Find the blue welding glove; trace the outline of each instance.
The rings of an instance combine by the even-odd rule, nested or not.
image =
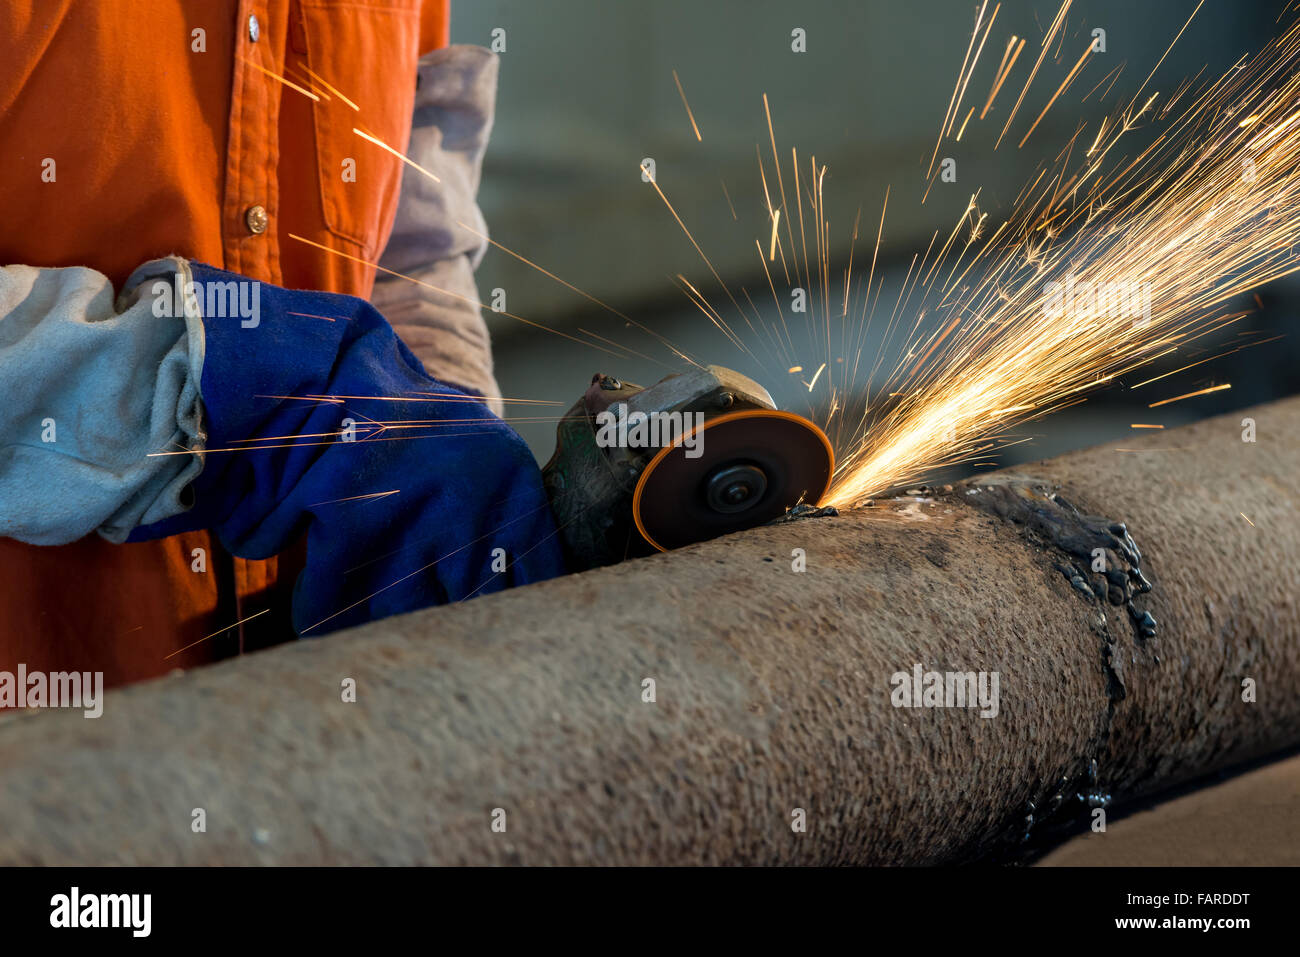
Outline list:
[[[477,398],[431,379],[381,315],[364,300],[337,294],[285,290],[196,263],[191,264],[197,303],[234,303],[225,290],[243,292],[239,314],[226,318],[204,315],[205,351],[200,385],[208,435],[205,466],[191,485],[194,506],[188,511],[133,531],[132,542],[207,527],[236,556],[258,560],[277,554],[307,532],[307,564],[293,592],[293,623],[300,635],[311,636],[371,619],[479,595],[561,574],[564,570],[558,537],[536,462],[521,438]]]

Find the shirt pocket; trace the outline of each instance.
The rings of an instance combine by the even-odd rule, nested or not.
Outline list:
[[[404,154],[408,148],[419,57],[420,0],[298,0],[301,29],[293,42],[312,73],[315,87],[325,93],[312,107],[320,195],[325,225],[331,233],[361,246],[368,258],[376,259],[391,228],[400,192],[403,164],[397,157],[353,131],[361,130]]]

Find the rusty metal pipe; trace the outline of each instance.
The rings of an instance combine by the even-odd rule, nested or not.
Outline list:
[[[1084,594],[1055,566],[1071,567],[1040,522],[970,504],[984,494],[960,487],[929,502],[906,497],[842,515],[773,526],[456,606],[415,613],[108,694],[100,720],[54,711],[0,723],[0,863],[809,863],[929,863],[1015,854],[1025,833],[1092,813],[1081,793],[1131,798],[1300,742],[1300,398],[1121,443],[1064,456],[1018,470],[1055,486],[1081,511],[1127,522],[1153,590],[1133,598],[1158,624],[1147,639],[1120,606]],[[925,670],[999,673],[1000,707],[994,719],[967,708],[894,708],[890,677],[919,663]],[[1242,442],[1243,417],[1255,419],[1258,442]],[[344,680],[356,680],[356,703],[341,700]],[[796,548],[805,550],[806,572],[794,571]],[[1256,701],[1243,701],[1244,680],[1254,681]],[[195,833],[196,808],[205,811],[206,832]]]

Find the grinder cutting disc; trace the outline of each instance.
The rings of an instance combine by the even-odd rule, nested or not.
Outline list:
[[[701,454],[691,459],[680,441],[660,450],[645,467],[633,495],[633,515],[637,528],[650,544],[662,551],[769,522],[800,501],[815,505],[830,486],[834,463],[831,443],[817,425],[792,413],[774,410],[750,409],[725,414],[706,420],[695,433]]]

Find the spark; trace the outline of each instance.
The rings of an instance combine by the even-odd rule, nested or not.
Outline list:
[[[293,67],[286,67],[286,77],[292,78],[300,82],[323,100],[327,102],[331,102],[332,98],[328,93],[316,88],[309,78],[296,77],[292,72]]]
[[[355,501],[372,501],[400,493],[400,489],[387,490],[389,491],[364,494],[326,501],[312,504],[307,507],[313,508],[325,505],[336,504]]]
[[[1110,72],[1103,76],[1101,80],[1080,100],[1085,103],[1098,88],[1109,79],[1113,82],[1113,78],[1117,78],[1119,72],[1124,69],[1125,64],[1121,63],[1118,67],[1116,67]],[[1105,98],[1105,92],[1099,99],[1100,100]],[[1172,106],[1172,100],[1170,106]]]
[[[954,115],[959,112],[961,99],[969,79],[967,72],[968,63],[973,73],[974,64],[970,63],[971,52],[975,49],[975,43],[979,33],[987,7],[987,0],[984,1],[979,10],[969,44],[959,72],[955,86],[926,172],[927,178],[931,175],[941,145],[950,128]],[[993,26],[990,20],[989,27]]]
[[[438,176],[398,150],[384,142],[380,138],[354,127],[353,132],[360,137],[385,150],[409,166],[438,184],[442,182]]]
[[[398,396],[322,394],[293,395],[259,394],[255,397],[288,400],[314,401],[320,403],[341,404],[346,400],[386,401],[405,402],[445,402],[484,403],[490,401],[499,401],[509,404],[526,404],[556,406],[568,405],[564,401],[507,397],[501,396],[477,396],[455,393],[417,392]]]
[[[1188,364],[1135,384],[1129,388],[1136,389],[1141,387],[1187,370],[1225,357],[1253,346],[1261,345],[1284,338],[1280,335],[1263,340],[1257,340]]]
[[[372,599],[387,590],[433,567],[443,560],[452,557],[479,542],[496,537],[508,526],[532,517],[542,509],[549,509],[549,503],[544,502],[542,505],[512,519],[500,526],[462,545],[386,585],[330,615],[302,629],[300,635],[317,628],[321,625]],[[584,508],[569,521],[574,521],[584,513]],[[544,542],[552,536],[548,535]],[[520,555],[516,560],[524,556]]]
[[[1187,399],[1232,388],[1230,383],[1226,383],[1221,385],[1210,387],[1149,404],[1148,408],[1154,408]]]
[[[994,147],[995,150],[1011,126],[1029,90],[1046,55],[1057,30],[1061,27],[1072,0],[1064,1],[1043,40],[1039,56],[1035,63],[1016,103],[1012,110]]]
[[[310,240],[292,233],[287,233],[289,238],[337,256],[350,260],[423,287],[446,296],[466,302],[480,309],[488,309],[486,305],[471,298],[431,284],[338,249]],[[622,358],[619,354],[607,348],[583,340],[564,332],[524,318],[501,309],[497,314],[502,315],[538,329],[549,332],[588,347]]]
[[[171,658],[201,643],[217,636],[223,634],[252,620],[260,616],[268,613],[271,609],[268,608],[240,620],[222,629],[181,648],[165,656],[164,660]]]
[[[972,106],[961,126],[955,140],[956,142],[960,142],[963,135],[976,107]]]
[[[769,101],[765,91],[762,97],[772,153],[778,181],[778,188],[781,199],[781,208],[788,208],[785,194],[781,164],[777,151]],[[791,249],[791,256],[793,260],[794,243],[791,223],[788,214],[786,220],[786,230]],[[796,175],[795,192],[798,200],[797,169],[797,162],[795,168]],[[802,204],[800,200],[799,206],[802,223]],[[782,255],[784,268],[784,253]]]
[[[988,112],[1015,64],[1025,45],[1025,39],[1021,38],[1013,51],[1011,47],[1017,43],[1017,37],[1011,36],[1004,57],[1003,65],[999,67],[999,71],[996,76],[987,99],[981,111],[979,119],[983,120]],[[1011,54],[1008,62],[1007,54]]]
[[[1000,10],[1000,3],[997,3],[987,25],[984,36],[972,60],[960,93],[957,99],[952,115],[953,122],[960,111],[960,106],[972,76],[992,29],[993,24]],[[967,122],[974,111],[973,105],[967,116]],[[956,138],[960,142],[960,132]],[[948,127],[951,133],[951,120]],[[963,122],[963,131],[966,126]],[[978,31],[978,21],[976,29]]]
[[[336,318],[346,318],[344,317],[330,317],[290,311],[285,314],[295,316],[321,319],[327,321],[334,322]]]
[[[1253,521],[1242,512],[1239,512],[1239,514],[1252,528],[1256,527]]]
[[[314,79],[340,99],[343,102],[355,111],[359,112],[360,108],[349,98],[309,68],[303,65],[302,69]]]
[[[1192,21],[1199,12],[1204,3],[1204,0],[1199,0],[1197,5],[1169,46],[1148,75],[1134,97],[1134,101],[1158,70]]]
[[[147,453],[147,457],[163,457],[185,454],[231,453],[273,450],[277,449],[340,445],[355,448],[362,448],[371,443],[394,441],[409,441],[421,439],[449,439],[496,434],[492,431],[458,432],[445,435],[392,436],[380,438],[382,432],[403,426],[397,423],[380,426],[365,436],[353,442],[339,442],[343,432],[282,436],[275,439],[314,438],[320,437],[319,441],[295,442],[291,441],[264,445],[243,445],[221,448],[211,448],[182,452],[159,452]],[[424,425],[443,425],[454,424],[447,420],[428,420]],[[482,422],[501,422],[494,416],[490,419],[476,420]],[[232,440],[245,442],[264,441],[260,438],[243,440]]]
[[[1081,70],[1092,53],[1092,45],[1091,40],[1084,52],[1071,71],[1049,100],[1028,131],[1019,143],[1017,148],[1022,148],[1057,99],[1071,84]]]
[[[526,265],[585,298],[589,301],[657,339],[670,351],[690,364],[699,366],[698,362],[688,356],[661,335],[633,319],[624,313],[557,275],[505,245],[463,222],[458,220],[456,225]],[[625,350],[653,362],[658,361],[633,350]]]
[[[672,69],[672,74],[680,96],[697,139],[697,141],[702,142],[702,138],[694,116],[685,94],[676,70]]]
[[[321,100],[320,96],[256,63],[246,57],[239,57],[240,61],[282,84],[317,102]]]
[[[743,316],[744,314],[732,293],[714,266],[667,197],[648,168],[643,165],[638,165],[641,171],[693,246],[737,310]],[[730,338],[737,339],[724,320],[721,325]]]
[[[740,337],[734,333],[718,312],[689,280],[679,273],[676,278],[685,288],[687,292],[687,297],[710,321],[717,328],[738,348],[744,351],[749,351]]]
[[[726,185],[725,180],[719,180],[731,214],[734,222],[739,220],[733,203]]]
[[[1149,424],[1135,423],[1130,425],[1130,428],[1137,429],[1164,429],[1164,424]]]

